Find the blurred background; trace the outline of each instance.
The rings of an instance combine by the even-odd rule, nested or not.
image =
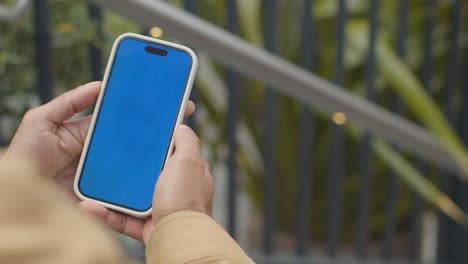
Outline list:
[[[182,43],[196,50],[200,63],[192,99],[197,105],[197,113],[187,121],[202,138],[204,155],[211,163],[216,187],[214,216],[255,260],[261,263],[371,263],[468,263],[468,156],[465,146],[468,141],[468,1],[458,0],[185,0],[105,0],[83,1],[48,0],[0,0],[0,144],[7,146],[26,110],[43,103],[65,91],[92,80],[101,80],[113,41],[121,33],[134,32]],[[121,237],[123,246],[130,255],[142,259],[144,251],[137,242]]]

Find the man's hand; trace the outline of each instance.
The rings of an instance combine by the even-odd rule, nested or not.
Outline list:
[[[213,181],[209,169],[208,163],[202,159],[200,151],[200,142],[198,138],[195,134],[189,127],[182,125],[176,129],[174,137],[175,151],[168,161],[157,182],[153,199],[153,206],[152,217],[145,220],[133,217],[110,210],[90,201],[84,201],[80,203],[80,207],[86,211],[90,212],[103,222],[117,231],[137,239],[142,240],[146,243],[155,223],[173,212],[185,210],[197,211],[211,216],[213,191]]]
[[[8,149],[6,155],[18,156],[22,158],[27,158],[36,163],[42,174],[51,179],[59,185],[67,192],[72,193],[74,178],[80,157],[89,127],[91,116],[88,116],[77,119],[71,119],[75,114],[80,113],[95,102],[99,94],[101,82],[93,82],[84,85],[65,93],[46,104],[28,111],[24,117]],[[191,102],[187,105],[186,116],[191,115],[195,109],[195,105]]]

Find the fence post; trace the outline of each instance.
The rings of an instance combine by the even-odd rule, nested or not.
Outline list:
[[[451,245],[447,249],[447,260],[455,264],[463,264],[468,263],[468,228],[461,226],[451,220],[448,227],[449,234],[446,237],[447,241],[440,241],[443,243],[448,243]],[[459,115],[458,126],[459,124],[459,132],[465,145],[468,146],[468,121],[467,123],[468,109],[468,51],[465,55],[463,64],[461,68],[462,70],[461,74],[462,78],[461,84],[461,88],[463,99],[462,109]],[[453,187],[452,198],[456,204],[458,204],[463,211],[468,212],[468,183],[460,181],[458,178],[453,177],[454,182]]]
[[[102,51],[95,43],[91,42],[89,45],[89,56],[91,64],[91,77],[93,81],[100,80],[102,79]],[[99,42],[103,40],[102,23],[102,14],[100,8],[94,4],[89,3],[88,8],[88,12],[91,19],[96,25],[96,38]]]
[[[227,225],[229,234],[234,238],[236,238],[237,224],[236,220],[237,214],[237,210],[238,186],[236,157],[237,149],[236,134],[239,111],[239,104],[240,88],[238,75],[231,70],[227,69],[226,74],[226,81],[228,88],[228,102],[227,125],[228,151],[228,183],[227,204],[228,210],[227,214],[228,218]],[[238,34],[237,7],[237,1],[233,0],[228,0],[226,6],[227,17],[226,18],[226,26],[228,30],[234,34]]]
[[[457,126],[459,134],[466,145],[468,145],[468,128],[465,117],[468,112],[468,93],[467,89],[468,81],[467,77],[463,80],[463,72],[467,70],[461,66],[468,66],[468,53],[466,56],[464,65],[458,60],[462,52],[459,48],[459,37],[461,32],[462,14],[462,0],[455,0],[452,7],[451,16],[451,28],[450,37],[448,43],[448,54],[447,65],[444,88],[444,113],[453,126]],[[438,261],[449,261],[455,263],[466,263],[468,259],[466,252],[467,244],[467,230],[460,226],[444,215],[439,216],[439,238]],[[468,211],[468,202],[467,194],[468,188],[467,184],[459,181],[454,174],[446,174],[441,180],[441,188],[445,192],[466,212]],[[461,91],[463,105],[461,111],[457,116],[453,105],[454,95],[459,87]]]
[[[345,152],[344,131],[340,124],[332,123],[331,126],[331,140],[330,161],[329,166],[330,172],[328,184],[328,202],[329,206],[327,216],[328,221],[327,232],[327,243],[326,241],[327,254],[332,257],[337,257],[340,242],[341,224],[341,217],[342,197],[341,193],[342,183],[345,171],[345,163],[343,153]],[[341,87],[344,83],[345,76],[344,62],[345,28],[347,17],[346,0],[337,0],[338,4],[336,28],[335,38],[336,44],[336,52],[334,74],[334,80]]]
[[[277,180],[275,166],[275,154],[276,129],[277,123],[275,119],[277,96],[275,91],[267,84],[264,97],[265,120],[263,130],[264,140],[263,145],[265,164],[265,170],[263,180],[263,225],[263,247],[265,255],[272,255],[275,249],[274,237],[276,218],[276,182]],[[262,4],[265,10],[265,14],[263,20],[263,27],[265,39],[265,49],[274,54],[277,50],[276,36],[277,30],[276,24],[277,20],[277,0],[271,0],[269,1],[263,1]]]
[[[196,9],[196,1],[192,0],[185,0],[184,3],[184,9],[188,12],[196,15],[197,10]],[[188,126],[192,128],[195,131],[197,131],[196,114],[196,112],[191,115],[193,116],[188,117],[186,122]],[[196,105],[198,102],[198,91],[196,81],[193,85],[190,97],[190,100],[194,102]]]
[[[36,0],[34,3],[34,10],[35,36],[36,58],[36,63],[38,91],[40,102],[43,103],[48,102],[52,97],[52,88],[53,82],[52,78],[51,65],[50,39],[49,26],[49,15],[48,0]]]
[[[298,255],[303,256],[307,254],[310,230],[311,212],[311,186],[313,175],[313,169],[311,165],[313,147],[314,125],[315,121],[311,109],[308,105],[303,105],[300,116],[299,141],[298,180],[297,188],[298,188],[297,198],[296,226],[296,251]],[[302,25],[302,44],[301,48],[302,52],[302,65],[304,69],[312,71],[314,62],[314,44],[315,25],[313,15],[313,10],[315,1],[311,0],[305,0],[303,4]]]

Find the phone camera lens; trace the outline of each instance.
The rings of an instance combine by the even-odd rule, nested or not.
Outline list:
[[[162,49],[150,46],[146,46],[145,49],[146,52],[156,55],[161,56],[167,56],[167,50]]]

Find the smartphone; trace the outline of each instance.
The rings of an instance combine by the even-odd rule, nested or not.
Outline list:
[[[131,33],[122,35],[115,41],[104,77],[101,89],[92,118],[75,178],[74,189],[79,198],[91,200],[111,209],[141,218],[145,218],[151,214],[154,189],[159,176],[173,148],[172,136],[175,128],[182,122],[197,68],[197,58],[192,50],[184,46]]]

